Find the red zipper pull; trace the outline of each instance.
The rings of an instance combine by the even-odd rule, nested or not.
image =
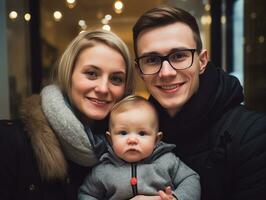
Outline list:
[[[131,185],[133,186],[137,185],[137,178],[136,177],[132,177],[130,181]]]

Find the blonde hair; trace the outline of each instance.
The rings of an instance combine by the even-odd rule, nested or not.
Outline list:
[[[136,109],[140,108],[137,106],[145,105],[151,108],[152,111],[153,109],[153,113],[156,121],[156,128],[158,131],[159,127],[158,116],[157,112],[153,106],[148,100],[141,96],[135,95],[130,95],[128,96],[127,96],[115,104],[112,108],[110,112],[109,128],[109,130],[112,123],[113,123],[112,119],[115,114],[121,113],[126,111],[131,108]],[[152,113],[151,114],[152,116]]]
[[[130,57],[128,48],[124,42],[115,34],[109,31],[101,30],[96,30],[94,31],[85,31],[81,33],[73,39],[64,52],[61,58],[57,67],[54,71],[52,75],[52,81],[60,87],[61,91],[69,97],[71,86],[71,79],[74,69],[75,64],[78,57],[82,50],[92,47],[97,45],[97,43],[102,43],[115,50],[121,54],[126,64],[126,81],[125,92],[124,96],[134,93],[134,85],[133,68],[131,65]]]

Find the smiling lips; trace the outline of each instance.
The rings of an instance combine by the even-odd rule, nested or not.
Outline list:
[[[106,105],[110,102],[109,101],[101,100],[94,98],[87,97],[87,99],[93,103],[94,104],[99,105],[103,105],[101,106]]]
[[[174,84],[165,85],[161,85],[157,86],[158,88],[166,92],[171,92],[169,93],[175,92],[183,85],[186,83],[184,82],[180,83]]]

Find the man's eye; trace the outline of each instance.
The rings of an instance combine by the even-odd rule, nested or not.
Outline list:
[[[97,72],[93,71],[88,71],[87,70],[86,75],[89,79],[96,79],[98,75]]]
[[[125,81],[124,77],[118,75],[114,75],[110,77],[111,83],[114,85],[122,85]]]
[[[156,56],[147,56],[149,57],[144,57],[143,59],[143,63],[146,64],[150,64],[151,65],[160,63],[160,58]]]
[[[170,60],[173,61],[179,61],[184,59],[188,57],[189,57],[189,52],[183,51],[182,52],[178,52],[174,53],[170,56]]]
[[[123,135],[121,136],[127,135],[127,132],[125,131],[119,131],[119,135]]]

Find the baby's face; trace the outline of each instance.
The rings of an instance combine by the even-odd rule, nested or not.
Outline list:
[[[118,113],[112,116],[112,122],[111,131],[110,135],[113,149],[117,156],[124,160],[128,162],[136,162],[141,160],[149,156],[153,151],[155,147],[158,136],[157,135],[157,123],[158,123],[153,110],[147,106],[138,106],[138,107],[130,109],[121,113]]]

